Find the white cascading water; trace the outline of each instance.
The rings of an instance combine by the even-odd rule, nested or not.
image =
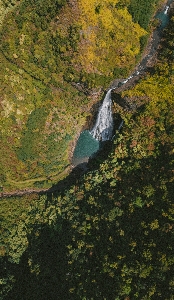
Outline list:
[[[164,13],[165,14],[167,14],[169,9],[169,6],[166,6]]]
[[[104,99],[102,106],[100,107],[96,123],[90,133],[96,140],[103,141],[110,140],[112,137],[113,129],[113,125],[112,106],[111,93],[112,89],[110,89],[107,93]]]
[[[110,89],[107,93],[104,99],[102,106],[100,107],[96,123],[93,128],[90,132],[93,137],[97,140],[100,141],[104,141],[109,140],[112,138],[113,130],[113,125],[112,106],[111,93],[112,89]],[[138,69],[138,70],[122,82],[122,85],[126,83],[132,78],[136,75],[138,75],[142,72],[144,68],[143,64],[147,65],[145,64],[148,63],[144,60],[142,60],[142,65],[141,63]],[[167,15],[169,9],[169,5],[167,5],[164,10],[162,14]],[[122,121],[118,129],[119,131],[123,125],[123,121]],[[153,54],[153,53],[147,55],[146,59],[147,61],[147,58]],[[171,0],[169,1],[170,4]]]

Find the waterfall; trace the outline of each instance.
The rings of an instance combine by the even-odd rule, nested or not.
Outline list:
[[[164,13],[165,14],[167,14],[169,9],[169,6],[166,6]]]
[[[113,125],[112,106],[111,93],[112,89],[110,89],[107,93],[104,99],[103,103],[100,108],[99,111],[96,123],[90,133],[96,140],[103,141],[110,140],[112,137],[113,129]]]

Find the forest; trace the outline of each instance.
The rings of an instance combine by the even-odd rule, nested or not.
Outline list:
[[[2,69],[1,76],[1,118],[0,125],[1,131],[0,168],[0,184],[4,191],[28,188],[48,188],[69,173],[71,168],[71,149],[75,139],[85,125],[87,117],[91,117],[90,107],[98,100],[92,95],[98,92],[100,97],[113,79],[126,77],[140,57],[142,49],[142,39],[147,37],[150,32],[150,19],[155,10],[154,1],[151,1],[151,13],[147,15],[146,20],[149,24],[149,29],[140,23],[136,16],[140,13],[134,7],[134,3],[130,1],[97,1],[91,0],[86,3],[82,0],[77,1],[53,0],[45,1],[30,1],[26,0],[18,1],[2,1],[1,8],[0,57]],[[133,17],[131,13],[132,9],[136,13]]]
[[[102,151],[95,157],[89,160],[87,173],[81,174],[77,168],[70,172],[70,149],[77,134],[82,129],[91,113],[90,108],[95,101],[91,94],[100,91],[100,97],[113,79],[127,77],[140,58],[152,29],[154,12],[165,2],[150,0],[145,2],[136,0],[84,1],[64,1],[58,0],[45,2],[32,0],[14,1],[4,0],[1,5],[1,52],[0,56],[2,64],[1,81],[1,120],[0,178],[1,182],[0,216],[1,223],[0,264],[1,273],[0,284],[0,300],[36,300],[83,300],[173,300],[174,290],[174,234],[174,205],[173,201],[174,161],[173,143],[174,139],[174,21],[173,9],[170,10],[169,23],[163,31],[153,66],[149,66],[141,78],[133,85],[113,95],[113,112],[115,119],[118,115],[125,121],[121,131],[115,130],[112,141],[108,141]],[[47,192],[35,192],[20,196],[3,197],[3,192],[18,191],[34,187],[42,189],[47,188]],[[128,102],[133,109],[126,110],[116,103],[118,97]],[[76,89],[79,81],[81,89]]]

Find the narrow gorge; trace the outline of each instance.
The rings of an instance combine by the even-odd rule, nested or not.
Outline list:
[[[75,149],[73,158],[72,163],[75,166],[79,164],[88,162],[88,158],[98,151],[100,150],[100,143],[106,141],[111,140],[113,135],[113,131],[114,123],[112,112],[112,91],[115,92],[125,89],[129,88],[134,85],[134,82],[144,75],[148,67],[153,64],[151,61],[154,60],[155,62],[155,55],[161,39],[163,30],[168,23],[169,19],[168,15],[171,3],[174,1],[172,0],[168,0],[168,1],[161,11],[156,13],[155,17],[160,23],[158,27],[153,31],[146,49],[145,50],[145,54],[142,59],[135,68],[135,71],[127,78],[119,81],[118,79],[114,80],[103,101],[99,109],[95,125],[90,131],[86,130],[87,131],[81,133]],[[119,131],[123,125],[123,121],[122,120],[117,129]],[[96,142],[91,138],[90,133],[92,136],[97,142]]]

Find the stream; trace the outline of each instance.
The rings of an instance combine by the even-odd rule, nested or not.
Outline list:
[[[131,80],[131,86],[134,81],[133,79],[137,80],[137,77],[143,74],[148,66],[149,61],[151,60],[156,53],[161,37],[162,32],[166,25],[168,24],[169,20],[168,14],[170,5],[174,0],[168,0],[162,11],[159,12],[155,15],[155,19],[160,19],[160,25],[153,31],[151,40],[147,47],[147,52],[135,69],[135,70],[128,78],[124,79],[111,87],[108,91],[99,110],[96,122],[94,126],[91,131],[86,130],[81,133],[76,145],[73,156],[72,161],[72,165],[75,166],[82,164],[84,167],[84,163],[87,164],[89,158],[96,154],[99,150],[101,146],[101,142],[112,139],[113,131],[112,103],[111,95],[111,91],[116,89],[126,84]],[[118,128],[118,132],[124,124],[121,122]]]
[[[72,160],[72,166],[77,166],[82,165],[84,170],[87,166],[89,158],[96,154],[100,150],[102,141],[104,141],[112,139],[113,132],[113,128],[112,107],[111,91],[117,89],[122,85],[126,85],[130,81],[131,86],[134,78],[136,79],[140,74],[144,74],[146,68],[150,59],[156,52],[158,45],[160,41],[162,31],[169,21],[168,13],[169,11],[170,5],[174,0],[168,0],[164,9],[156,14],[155,18],[160,19],[161,23],[159,27],[152,33],[152,40],[148,47],[146,55],[142,59],[135,69],[135,71],[126,79],[124,79],[118,83],[117,79],[117,85],[112,85],[108,91],[99,110],[98,116],[95,124],[91,131],[87,130],[81,132],[75,148]],[[0,198],[6,197],[19,196],[23,196],[23,195],[48,191],[49,189],[28,189],[21,191],[9,192],[0,194]],[[118,127],[118,132],[123,125],[123,120]],[[103,117],[104,116],[105,120],[103,123]],[[109,123],[107,118],[109,117]]]

